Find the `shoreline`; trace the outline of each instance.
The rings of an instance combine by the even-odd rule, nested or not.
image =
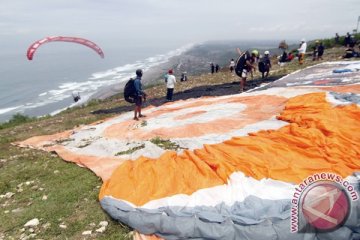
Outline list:
[[[162,76],[166,73],[168,69],[172,68],[177,65],[177,61],[181,58],[184,53],[180,54],[182,55],[172,57],[166,62],[150,68],[148,70],[144,71],[144,75],[142,79],[143,87],[144,88],[145,88],[154,84],[160,84],[162,79]],[[104,87],[100,89],[89,97],[89,99],[84,103],[82,104],[85,104],[90,101],[93,100],[97,99],[102,100],[106,99],[123,92],[124,87],[128,80],[127,80],[108,86]],[[135,72],[134,72],[133,76],[134,78],[135,76]]]
[[[236,57],[235,45],[244,48],[241,42],[235,43],[228,43],[220,42],[216,43],[210,42],[191,44],[185,45],[164,54],[157,55],[142,60],[138,66],[144,70],[143,84],[143,88],[146,89],[153,86],[164,83],[163,76],[169,69],[173,69],[177,79],[180,79],[181,73],[186,71],[188,76],[192,77],[209,72],[209,66],[210,62],[218,63],[222,67],[227,67],[228,62],[231,58]],[[44,105],[43,104],[46,99],[40,101],[40,107],[34,107],[24,104],[14,110],[0,116],[1,122],[6,122],[12,119],[14,115],[19,114],[26,116],[38,118],[49,115],[52,116],[71,108],[83,106],[94,100],[103,100],[122,93],[125,85],[132,71],[135,76],[135,70],[137,63],[133,63],[107,70],[103,73],[112,72],[116,73],[121,68],[125,66],[135,68],[132,70],[126,70],[124,77],[117,79],[110,75],[108,80],[115,82],[97,89],[92,93],[90,93],[80,91],[81,99],[79,102],[74,102],[70,94],[68,94],[59,101]],[[108,78],[104,77],[101,81],[104,81]],[[77,90],[72,91],[77,93]],[[56,91],[60,91],[58,88]],[[32,104],[38,104],[36,102]],[[51,92],[52,90],[47,91]]]
[[[161,77],[165,69],[176,63],[177,59],[185,53],[193,48],[197,44],[187,44],[172,50],[158,53],[158,54],[115,67],[111,67],[106,70],[94,73],[92,74],[105,74],[102,78],[98,76],[95,79],[84,77],[85,80],[71,81],[72,85],[77,85],[81,88],[85,83],[89,89],[75,89],[70,91],[70,83],[62,83],[58,86],[43,90],[50,97],[47,100],[44,93],[41,97],[34,95],[33,100],[29,100],[17,106],[3,107],[3,111],[0,115],[0,123],[5,123],[12,119],[17,115],[20,115],[32,118],[40,118],[46,116],[54,116],[64,111],[75,107],[86,106],[90,101],[98,99],[103,100],[123,92],[124,85],[130,77],[133,71],[135,76],[135,69],[137,65],[145,71],[144,82],[144,87],[156,83]],[[80,101],[75,102],[72,97],[72,93],[79,92],[81,97]],[[56,100],[59,96],[51,96],[52,92],[60,92],[60,100]],[[101,84],[104,86],[96,87],[103,82],[108,81],[108,84]],[[110,73],[109,77],[105,75]],[[91,86],[95,86],[93,90]]]

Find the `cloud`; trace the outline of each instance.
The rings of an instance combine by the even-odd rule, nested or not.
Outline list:
[[[238,0],[229,0],[222,2],[215,0],[174,0],[170,1],[158,0],[51,0],[15,0],[2,0],[2,6],[0,12],[0,33],[3,41],[11,41],[11,39],[20,37],[32,40],[48,35],[85,35],[91,38],[100,38],[107,42],[118,41],[140,38],[146,41],[177,41],[184,42],[203,41],[217,39],[252,39],[295,37],[304,36],[331,35],[335,32],[351,31],[358,15],[356,11],[360,8],[360,1],[354,0],[333,1],[321,0],[314,1],[306,0],[299,2],[284,0],[261,0],[244,3]]]

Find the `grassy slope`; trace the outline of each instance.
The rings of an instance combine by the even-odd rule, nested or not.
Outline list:
[[[16,193],[10,198],[0,199],[0,239],[19,239],[22,234],[30,235],[29,229],[23,232],[23,226],[29,219],[38,218],[41,224],[33,229],[37,239],[84,239],[82,231],[97,229],[100,221],[108,220],[109,224],[105,233],[94,234],[85,238],[90,239],[129,239],[131,234],[129,228],[111,220],[109,216],[103,212],[98,202],[98,196],[99,188],[102,184],[101,180],[90,171],[79,167],[73,164],[62,161],[57,155],[37,150],[19,148],[11,145],[11,142],[24,140],[32,136],[50,134],[73,128],[74,127],[110,117],[115,114],[90,114],[94,110],[115,108],[126,104],[120,95],[101,101],[93,101],[86,106],[67,110],[53,117],[47,117],[0,130],[0,195],[10,192]],[[185,83],[179,83],[176,87],[176,91],[184,91],[201,85],[215,85],[227,82],[239,81],[225,69],[219,73],[214,75],[206,74],[195,76],[189,76],[189,81]],[[277,77],[284,75],[293,71],[317,63],[308,58],[305,65],[300,66],[294,61],[281,69],[274,63],[271,75]],[[161,97],[165,95],[166,88],[162,85],[150,87],[147,91],[150,98]],[[334,48],[326,51],[324,60],[336,60],[344,52],[343,48]],[[58,226],[64,224],[68,227],[64,230]],[[43,196],[48,196],[47,200],[42,200]],[[259,75],[255,74],[254,79],[258,79]]]

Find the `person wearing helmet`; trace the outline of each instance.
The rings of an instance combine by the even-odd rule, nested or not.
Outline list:
[[[304,59],[307,47],[307,43],[306,43],[305,39],[302,39],[301,41],[300,48],[298,50],[298,60],[300,65],[302,65],[304,63]]]
[[[318,51],[319,41],[317,40],[316,39],[315,44],[313,47],[313,61],[317,60],[318,56]]]
[[[138,117],[144,117],[146,116],[141,114],[141,109],[143,101],[143,99],[146,100],[146,93],[142,90],[141,77],[143,76],[143,72],[141,69],[137,69],[136,72],[136,77],[134,81],[135,91],[135,99],[134,120],[137,120],[138,122],[139,118]]]
[[[243,92],[246,83],[248,72],[249,71],[255,70],[255,67],[252,65],[251,60],[252,62],[252,57],[249,51],[241,52],[242,51],[238,48],[237,47],[237,51],[239,54],[240,55],[236,62],[235,68],[235,72],[240,78],[240,92]]]
[[[259,56],[259,52],[257,50],[253,50],[251,53],[251,58],[250,56],[249,63],[251,64],[247,64],[247,70],[250,74],[252,80],[253,78],[253,72],[257,71],[256,70],[255,63],[258,62]]]
[[[264,57],[260,60],[258,65],[259,71],[260,72],[262,73],[262,79],[263,79],[268,77],[271,66],[270,56],[270,52],[269,51],[265,51],[264,53]]]

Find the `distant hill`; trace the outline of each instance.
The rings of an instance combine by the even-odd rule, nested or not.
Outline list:
[[[197,45],[179,57],[175,61],[175,68],[180,72],[186,72],[191,75],[194,75],[209,72],[210,68],[210,63],[219,64],[222,68],[226,67],[227,68],[231,59],[237,60],[238,54],[235,48],[239,48],[243,51],[246,50],[250,50],[257,49],[261,54],[266,50],[270,51],[272,55],[278,55],[282,52],[278,47],[279,41],[210,41]]]

